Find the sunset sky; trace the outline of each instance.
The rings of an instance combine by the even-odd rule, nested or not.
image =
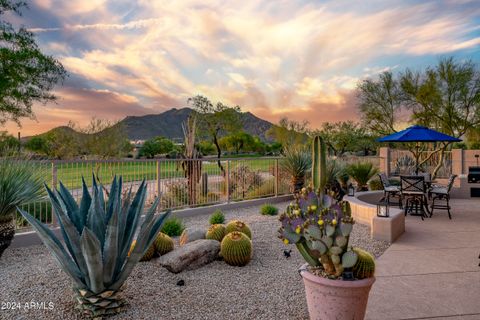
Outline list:
[[[386,70],[400,71],[407,67],[418,69],[435,64],[440,57],[448,56],[480,62],[480,0],[388,1],[383,0],[361,1],[343,0],[327,1],[262,1],[182,0],[177,1],[133,0],[92,0],[78,1],[34,0],[21,18],[8,15],[6,20],[24,25],[34,32],[43,51],[58,58],[69,72],[69,78],[55,90],[60,98],[57,104],[35,107],[37,121],[23,120],[22,135],[32,135],[73,120],[83,126],[93,116],[117,121],[125,116],[159,113],[171,108],[185,106],[187,98],[196,94],[203,94],[213,100],[235,105],[273,122],[284,116],[298,120],[308,120],[313,128],[325,121],[358,119],[355,103],[354,88],[359,80]],[[10,122],[6,127],[12,133],[20,130]]]

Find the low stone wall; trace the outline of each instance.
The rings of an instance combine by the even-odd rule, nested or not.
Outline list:
[[[383,194],[383,191],[373,191],[371,192],[361,192],[356,194],[355,197],[344,197],[344,200],[349,201],[352,211],[352,215],[358,223],[369,225],[371,230],[371,237],[378,240],[393,242],[405,232],[405,218],[403,210],[394,207],[390,207],[390,217],[377,217],[377,208],[375,203],[379,201]]]

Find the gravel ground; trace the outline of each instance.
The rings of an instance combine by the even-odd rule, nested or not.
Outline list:
[[[127,281],[125,293],[129,306],[124,312],[111,319],[293,319],[308,319],[303,283],[296,270],[305,262],[293,246],[291,258],[287,259],[283,256],[284,245],[276,236],[279,225],[277,217],[259,215],[259,207],[251,207],[245,209],[226,211],[227,221],[238,217],[252,226],[254,253],[251,263],[244,267],[231,267],[221,261],[216,261],[200,269],[174,274],[159,266],[155,260],[138,264]],[[50,254],[42,245],[18,249],[7,249],[0,259],[0,303],[1,301],[0,319],[81,319],[75,311],[69,280],[57,266]],[[351,236],[351,245],[362,247],[379,257],[388,247],[388,243],[369,239],[369,227],[357,223]],[[208,214],[184,219],[186,226],[201,226],[206,228],[208,224]],[[12,310],[9,301],[20,304],[20,309]],[[186,286],[180,287],[175,284],[182,278]],[[277,205],[282,211],[288,203],[282,203]],[[33,306],[31,302],[46,304]],[[25,308],[25,303],[29,303],[29,308]]]

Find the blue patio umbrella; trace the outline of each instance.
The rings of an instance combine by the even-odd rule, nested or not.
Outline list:
[[[415,125],[401,131],[378,139],[377,142],[402,142],[406,143],[411,142],[416,142],[416,147],[415,145],[416,152],[411,152],[414,154],[416,162],[416,174],[418,174],[418,162],[419,156],[420,142],[458,142],[462,141],[461,139],[447,135],[443,133],[427,128],[427,127]]]

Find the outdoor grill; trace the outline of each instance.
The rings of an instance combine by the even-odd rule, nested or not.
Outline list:
[[[468,183],[480,183],[480,166],[471,166],[473,167],[469,167],[468,175],[467,177]]]

